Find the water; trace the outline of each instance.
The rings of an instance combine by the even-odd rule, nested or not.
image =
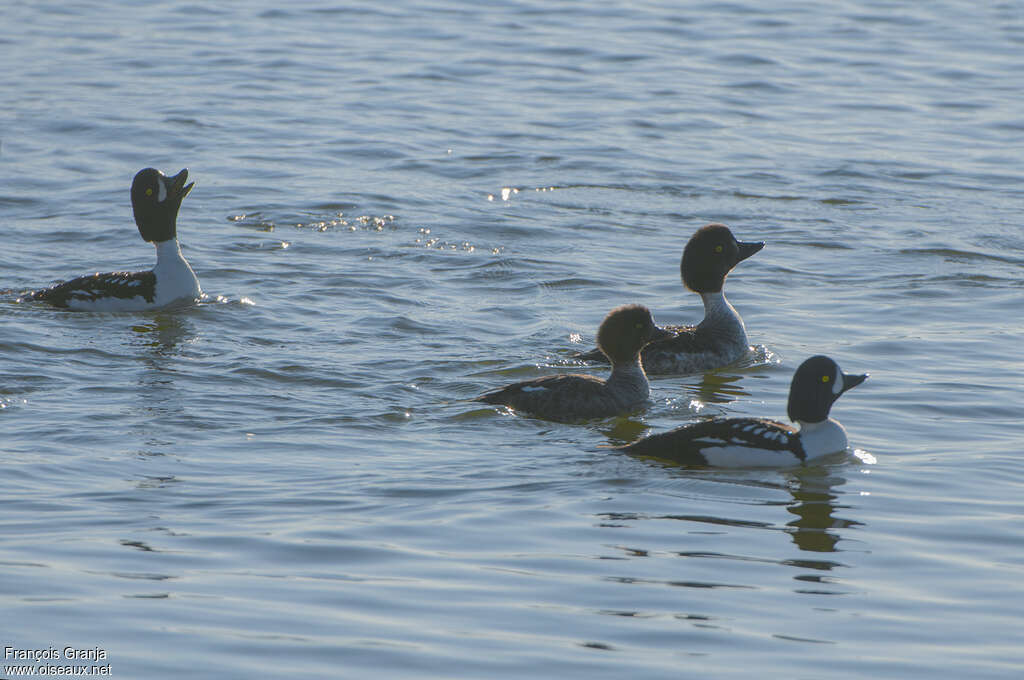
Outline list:
[[[1014,678],[1024,672],[1020,442],[1024,170],[1021,107],[1024,13],[1018,4],[957,2],[507,3],[493,6],[407,0],[383,4],[8,3],[0,32],[0,224],[4,236],[0,344],[4,495],[0,501],[0,637],[13,649],[102,649],[112,677],[683,678],[795,677]],[[656,378],[646,414],[583,425],[554,424],[479,408],[470,397],[515,379],[572,369],[571,352],[589,347],[603,314],[621,302],[645,302],[663,324],[698,321],[699,301],[678,283],[678,260],[687,236],[707,221],[727,222],[739,237],[769,244],[735,270],[726,289],[758,350],[748,363],[704,376]],[[783,417],[791,371],[815,352],[872,377],[834,407],[858,453],[800,471],[694,471],[635,460],[602,448],[708,414]],[[14,302],[18,292],[85,272],[150,266],[154,252],[137,238],[127,197],[132,175],[141,167],[189,168],[197,185],[182,207],[178,234],[209,299],[185,313],[77,315]]]

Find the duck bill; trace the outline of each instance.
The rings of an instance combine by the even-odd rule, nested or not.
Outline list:
[[[671,331],[655,326],[651,332],[648,343],[656,341],[670,338],[676,335]]]
[[[850,374],[842,373],[843,385],[843,389],[840,394],[862,383],[868,378],[869,374]]]
[[[757,242],[751,242],[737,241],[738,251],[736,262],[742,261],[753,255],[765,247],[765,241]]]
[[[169,179],[169,193],[180,201],[190,192],[194,185],[194,182],[185,185],[188,178],[188,169],[184,168],[176,175]]]

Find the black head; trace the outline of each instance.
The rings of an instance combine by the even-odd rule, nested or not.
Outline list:
[[[787,412],[790,420],[811,423],[821,422],[828,418],[831,406],[845,391],[860,384],[867,378],[868,374],[853,375],[843,373],[837,363],[828,357],[818,355],[805,360],[796,371],[791,383]]]
[[[726,276],[738,263],[764,248],[765,242],[741,242],[736,240],[729,228],[722,224],[712,223],[697,230],[685,246],[680,266],[680,270],[684,285],[690,290],[700,293],[721,291]]]
[[[131,197],[136,224],[144,240],[155,243],[165,241],[176,237],[176,219],[182,201],[192,188],[194,183],[185,184],[188,177],[188,170],[184,169],[170,179],[157,169],[147,168],[137,173],[132,183]]]
[[[598,330],[597,343],[602,352],[613,362],[632,360],[648,342],[672,336],[671,333],[656,326],[649,309],[642,305],[632,304],[622,306],[612,310],[603,321]]]

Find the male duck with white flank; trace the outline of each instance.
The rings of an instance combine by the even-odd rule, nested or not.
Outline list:
[[[704,372],[730,364],[743,356],[750,349],[743,321],[724,295],[723,288],[727,275],[740,262],[761,250],[765,242],[738,242],[727,226],[714,222],[697,230],[685,246],[680,265],[681,277],[686,288],[701,295],[706,315],[698,326],[665,326],[674,335],[650,344],[642,352],[643,365],[648,372],[660,374],[673,373],[682,374]],[[598,350],[576,355],[581,359],[595,361],[604,360]]]
[[[649,385],[641,362],[640,351],[647,343],[669,336],[668,332],[656,327],[649,310],[641,305],[625,305],[612,310],[603,321],[598,331],[598,345],[611,363],[611,375],[606,381],[592,376],[572,374],[548,376],[513,384],[480,396],[477,400],[492,404],[505,405],[541,418],[559,421],[569,421],[613,416],[635,410],[649,399]]]
[[[854,375],[843,373],[837,363],[828,357],[819,355],[805,360],[796,371],[791,383],[788,405],[788,416],[799,428],[771,420],[755,418],[712,419],[649,436],[632,444],[617,448],[636,455],[665,460],[685,465],[719,467],[785,467],[805,464],[826,455],[844,451],[848,444],[846,432],[842,425],[829,417],[831,406],[844,392],[860,384],[867,378],[867,374]]]
[[[62,308],[99,312],[140,311],[190,304],[203,295],[199,283],[192,269],[181,253],[176,234],[176,219],[183,199],[193,187],[194,183],[187,184],[188,170],[184,169],[170,179],[157,169],[147,168],[137,173],[132,184],[131,197],[136,224],[143,239],[156,245],[158,262],[150,271],[98,273],[80,277],[23,295],[21,299],[43,301]]]

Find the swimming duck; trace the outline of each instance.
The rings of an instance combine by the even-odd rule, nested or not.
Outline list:
[[[722,224],[712,223],[697,230],[685,246],[680,265],[681,276],[685,287],[701,296],[705,311],[704,319],[697,326],[665,326],[673,334],[665,339],[647,345],[642,352],[643,365],[647,371],[653,374],[675,373],[684,374],[708,371],[730,364],[743,356],[750,349],[743,321],[724,295],[723,289],[726,276],[738,263],[763,249],[765,242],[741,242],[735,238],[729,228]],[[602,361],[601,353],[597,349],[576,356],[583,360]]]
[[[193,189],[194,183],[187,184],[188,170],[184,169],[170,179],[157,169],[147,168],[137,173],[131,186],[131,199],[136,223],[143,240],[156,244],[157,260],[155,267],[149,271],[97,273],[80,277],[42,289],[23,294],[21,300],[43,301],[62,308],[92,311],[142,311],[192,303],[203,294],[198,280],[189,264],[182,255],[176,233],[176,220],[182,200]]]
[[[548,376],[513,384],[487,393],[476,399],[482,402],[507,406],[546,419],[564,421],[608,417],[631,411],[643,405],[649,398],[649,386],[641,361],[640,351],[647,343],[669,336],[668,332],[656,327],[649,310],[641,305],[625,305],[612,310],[600,324],[597,337],[599,348],[611,363],[611,374],[607,380],[587,375],[572,374]]]
[[[711,419],[649,436],[631,444],[617,448],[632,454],[666,460],[685,465],[720,467],[773,467],[802,465],[826,455],[844,451],[848,444],[846,431],[840,423],[829,417],[831,406],[846,391],[862,383],[869,375],[844,374],[837,363],[827,356],[817,355],[806,360],[798,367],[791,382],[787,411],[789,419],[797,424],[797,428],[780,422],[757,418],[739,418]]]

